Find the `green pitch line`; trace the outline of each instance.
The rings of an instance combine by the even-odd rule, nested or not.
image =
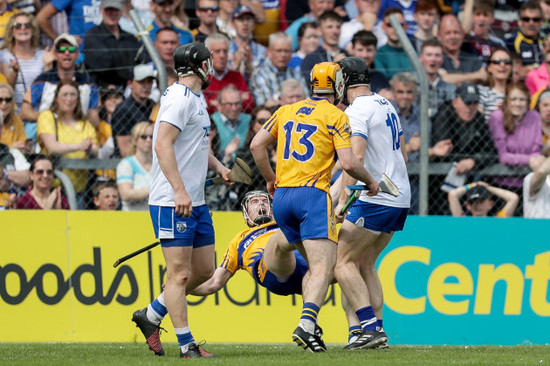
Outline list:
[[[391,350],[366,350],[344,351],[341,345],[328,345],[328,352],[321,354],[309,353],[292,344],[277,345],[233,344],[207,344],[203,346],[208,350],[219,355],[218,359],[186,360],[179,360],[177,344],[171,343],[165,344],[166,356],[162,357],[154,356],[145,344],[129,343],[96,343],[92,344],[72,343],[1,343],[0,348],[0,365],[111,365],[125,366],[154,365],[187,365],[191,362],[195,365],[252,365],[256,366],[273,365],[335,366],[370,365],[492,365],[548,365],[550,361],[550,346],[513,346],[509,347],[493,346],[391,346]]]

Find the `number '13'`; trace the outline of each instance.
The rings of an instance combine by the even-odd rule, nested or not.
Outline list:
[[[298,161],[303,162],[310,160],[315,153],[315,145],[310,141],[310,137],[317,131],[317,126],[311,125],[305,123],[292,121],[287,121],[283,126],[285,133],[285,143],[283,155],[283,160],[288,160],[291,156]],[[294,148],[291,152],[292,133],[304,134],[297,140],[299,144],[304,147],[306,151],[302,154],[298,153]],[[296,127],[294,132],[294,126]]]

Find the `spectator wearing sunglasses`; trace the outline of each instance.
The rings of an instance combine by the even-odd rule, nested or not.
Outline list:
[[[484,114],[486,121],[488,121],[492,113],[501,107],[506,93],[506,89],[511,79],[513,68],[513,61],[510,52],[503,48],[498,48],[493,51],[488,59],[486,68],[488,76],[485,85],[481,85],[478,87],[480,99],[480,109]]]
[[[85,55],[84,62],[88,72],[91,74],[99,87],[105,87],[112,84],[118,87],[125,87],[130,75],[131,70],[134,65],[134,59],[139,48],[139,44],[135,36],[121,29],[118,23],[122,15],[122,11],[124,6],[124,0],[101,0],[101,13],[103,17],[102,23],[92,28],[86,33],[83,51]]]
[[[0,52],[0,69],[7,77],[9,83],[14,89],[14,94],[17,111],[18,114],[21,108],[25,93],[31,86],[34,80],[46,69],[51,68],[53,62],[54,52],[50,51],[46,52],[39,48],[40,38],[40,31],[33,15],[24,13],[19,13],[14,15],[9,19],[4,40],[4,48]],[[26,124],[29,129],[29,135],[33,137],[36,133],[36,126],[34,123]]]
[[[218,28],[216,24],[216,18],[219,12],[219,0],[197,0],[197,6],[195,10],[196,15],[199,21],[199,26],[191,31],[191,32],[195,39],[195,41],[204,43],[206,38],[211,35],[218,32]]]
[[[49,110],[54,100],[58,84],[62,81],[75,81],[78,85],[80,96],[80,104],[82,111],[89,121],[96,127],[99,123],[98,104],[99,98],[99,94],[97,86],[91,77],[87,74],[76,71],[76,61],[80,54],[77,40],[74,36],[64,33],[55,40],[53,45],[55,52],[54,56],[55,62],[52,70],[41,73],[26,91],[20,114],[21,118],[27,122],[36,122],[39,114],[44,111]],[[27,137],[35,139],[37,136],[32,136],[27,133]]]
[[[131,134],[131,144],[129,152],[129,156],[122,160],[117,167],[117,184],[122,201],[122,211],[149,211],[148,198],[152,180],[152,152],[153,124],[146,121],[137,123],[132,129]]]
[[[10,147],[18,149],[26,153],[30,153],[30,151],[26,151],[26,141],[27,139],[23,122],[22,121],[15,111],[15,105],[13,96],[14,94],[13,88],[8,84],[0,82],[0,111],[4,117],[4,127],[3,131],[0,135],[0,142]]]
[[[537,2],[531,1],[524,3],[520,6],[520,18],[518,22],[519,30],[506,40],[507,47],[511,52],[515,53],[521,57],[523,65],[520,76],[525,77],[529,71],[538,67],[544,62],[543,51],[543,40],[540,36],[540,30],[543,18],[542,10]]]
[[[54,169],[52,161],[43,155],[38,155],[31,164],[30,169],[30,178],[32,185],[27,193],[17,198],[16,205],[16,209],[37,209],[41,210],[60,209],[70,210],[70,207],[67,198],[61,192],[61,186],[53,187],[54,179]]]
[[[414,71],[411,63],[397,35],[396,31],[390,23],[389,16],[395,16],[406,32],[408,25],[405,21],[403,11],[399,8],[395,7],[385,10],[382,27],[387,36],[387,44],[381,47],[377,52],[374,63],[376,70],[380,71],[389,79],[399,72],[410,72]]]

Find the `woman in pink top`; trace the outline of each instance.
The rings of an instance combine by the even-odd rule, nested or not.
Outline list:
[[[531,97],[538,91],[545,88],[549,86],[550,80],[550,37],[547,37],[544,42],[544,47],[543,49],[545,61],[541,66],[530,71],[529,72],[526,77],[525,82],[529,90]]]
[[[500,163],[512,166],[529,166],[533,171],[541,164],[544,158],[541,154],[542,146],[541,117],[537,111],[528,109],[529,103],[529,92],[524,84],[512,84],[507,87],[505,99],[502,108],[493,112],[488,123],[499,157]],[[522,189],[522,175],[506,177],[498,177],[493,181],[501,186]]]

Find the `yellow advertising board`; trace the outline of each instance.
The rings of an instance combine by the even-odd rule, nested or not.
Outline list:
[[[133,311],[145,306],[160,293],[165,266],[160,247],[155,248],[113,268],[114,260],[156,241],[147,212],[33,211],[2,212],[0,220],[4,237],[0,262],[0,312],[7,315],[2,327],[11,331],[1,333],[0,342],[117,342],[144,341],[142,335],[130,320]],[[256,284],[246,272],[240,271],[220,293],[206,297],[188,296],[191,328],[195,337],[213,342],[288,343],[299,319],[302,301],[300,296],[281,297],[270,293]],[[320,316],[320,324],[324,329],[327,343],[342,343],[346,341],[347,327],[344,314],[339,304],[339,294],[333,286]],[[214,216],[217,258],[221,258],[230,239],[245,226],[241,213],[215,212]],[[169,318],[162,323],[169,333],[162,337],[167,343],[176,341]]]

